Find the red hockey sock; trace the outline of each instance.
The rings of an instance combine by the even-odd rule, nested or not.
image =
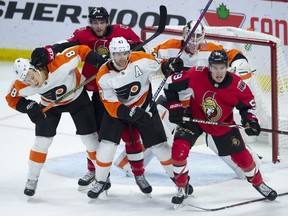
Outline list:
[[[189,153],[191,146],[189,142],[185,140],[181,139],[177,139],[175,140],[174,140],[172,148],[172,156],[173,170],[175,178],[175,182],[178,187],[184,187],[187,185],[188,181],[188,172],[189,170],[187,164],[187,158],[189,155]]]
[[[130,133],[130,131],[127,127],[122,134],[122,139],[125,143],[125,147],[128,159],[129,162],[134,176],[139,176],[144,174],[144,164],[143,151],[139,133],[137,129],[133,128],[132,129],[132,137]],[[133,142],[132,143],[131,138],[133,138]]]
[[[94,172],[95,172],[95,167],[91,160],[88,158],[87,159],[87,167],[89,171]]]

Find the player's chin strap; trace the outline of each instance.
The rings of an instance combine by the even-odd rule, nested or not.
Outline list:
[[[209,1],[206,6],[202,11],[202,12],[199,17],[197,21],[193,27],[191,31],[188,35],[186,39],[176,57],[177,58],[179,58],[182,54],[184,50],[188,44],[193,35],[201,21],[207,11],[213,0],[209,0]],[[169,74],[165,76],[165,77],[161,82],[159,86],[156,91],[152,97],[152,100],[146,108],[146,111],[149,111],[152,104],[153,103],[154,103],[160,92],[164,86],[166,82],[167,78]]]
[[[162,33],[164,32],[166,24],[167,16],[167,8],[163,5],[161,5],[159,9],[160,11],[160,18],[158,27],[156,31],[153,35],[143,42],[139,44],[131,50],[134,51],[139,49],[157,37]],[[97,74],[94,75],[88,79],[87,79],[80,84],[76,87],[63,95],[59,98],[41,110],[44,112],[48,111],[50,109],[63,100],[90,82],[95,79]],[[109,60],[105,63],[103,64],[106,64]]]
[[[219,126],[230,127],[235,127],[241,129],[246,129],[247,127],[237,124],[231,124],[224,122],[217,122],[205,120],[196,119],[187,117],[183,117],[183,121],[193,122],[203,124],[215,125]],[[271,129],[264,128],[260,128],[261,133],[262,132],[275,133],[284,135],[288,135],[288,131],[275,130]]]

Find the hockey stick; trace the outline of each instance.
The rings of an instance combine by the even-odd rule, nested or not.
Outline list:
[[[205,211],[217,211],[226,209],[240,206],[248,204],[262,201],[266,200],[268,199],[264,197],[262,198],[257,199],[241,202],[234,204],[224,206],[215,208],[205,208],[194,205],[189,203],[185,203],[184,205],[186,205]],[[284,192],[286,193],[282,193],[278,194],[278,197],[288,195],[288,192]]]
[[[159,9],[160,11],[160,15],[159,24],[157,29],[155,33],[150,37],[142,43],[137,45],[133,50],[137,50],[145,45],[150,42],[157,37],[162,33],[164,32],[166,24],[167,18],[167,10],[166,6],[162,5],[161,5]]]
[[[242,129],[245,129],[248,128],[241,125],[235,124],[231,124],[223,122],[217,122],[205,120],[195,119],[187,117],[183,117],[183,121],[187,121],[199,123],[204,124],[216,125],[221,126],[230,127],[234,127]],[[288,131],[272,130],[273,129],[261,128],[260,129],[261,132],[275,133],[284,135],[288,135]]]
[[[146,40],[139,44],[131,50],[134,51],[139,49],[160,35],[164,30],[166,25],[167,15],[167,10],[165,6],[163,5],[161,5],[159,9],[160,11],[160,18],[158,27],[155,33],[150,37]],[[46,112],[57,104],[61,102],[61,101],[69,96],[87,84],[96,78],[97,74],[94,75],[88,79],[87,79],[80,84],[76,87],[63,95],[59,98],[53,102],[49,104],[49,105],[42,109],[42,112]]]
[[[213,0],[209,0],[209,1],[206,6],[203,10],[194,26],[183,44],[179,52],[178,53],[176,58],[178,58],[182,55],[183,51],[188,44],[192,36],[196,30],[201,21],[205,14],[211,4]],[[164,86],[167,80],[167,77],[170,75],[167,75],[161,82],[158,87],[156,91],[152,97],[152,99],[148,106],[147,105],[146,111],[149,110],[153,102],[155,102],[155,101],[158,96],[160,92]]]

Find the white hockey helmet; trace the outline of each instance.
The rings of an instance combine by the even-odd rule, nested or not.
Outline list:
[[[205,30],[202,24],[200,23],[199,23],[189,42],[191,44],[198,45],[203,42],[205,34]],[[188,36],[194,27],[196,23],[196,21],[189,21],[185,26],[183,29],[182,36],[183,34],[183,40],[186,41],[186,40],[188,37]]]
[[[13,68],[14,74],[15,72],[16,78],[17,80],[24,81],[30,68],[34,68],[35,67],[31,65],[29,60],[27,59],[21,58],[17,58],[14,63]]]
[[[121,52],[130,51],[130,45],[127,40],[123,37],[116,37],[112,39],[109,46],[109,49],[110,53],[112,59],[113,57],[113,53]]]

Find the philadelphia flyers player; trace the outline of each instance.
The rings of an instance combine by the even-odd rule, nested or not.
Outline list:
[[[167,143],[164,129],[155,104],[152,104],[148,112],[145,109],[151,101],[152,94],[151,89],[150,76],[161,73],[160,66],[165,74],[169,67],[173,67],[175,71],[183,66],[183,62],[177,62],[171,59],[161,65],[159,64],[152,55],[144,52],[130,52],[130,46],[126,39],[122,37],[117,37],[112,39],[109,47],[110,55],[112,60],[101,66],[96,78],[99,89],[100,96],[106,110],[104,114],[99,134],[101,142],[97,151],[96,176],[96,183],[87,195],[91,198],[95,199],[102,193],[105,187],[107,177],[111,167],[115,152],[120,141],[121,135],[124,130],[130,130],[135,129],[139,131],[145,148],[151,148],[153,153],[158,159],[170,178],[174,177],[172,169],[171,156],[171,148]],[[136,177],[136,181],[142,192],[147,193],[141,189],[142,180]],[[190,187],[190,194],[193,190],[192,185]]]
[[[170,118],[173,123],[178,124],[174,137],[172,149],[172,159],[175,177],[178,188],[178,192],[172,199],[172,204],[181,204],[187,196],[188,169],[187,162],[187,158],[190,150],[200,135],[204,132],[211,135],[217,147],[219,156],[229,156],[234,163],[243,170],[247,179],[259,193],[271,201],[277,198],[277,192],[264,183],[259,169],[253,158],[247,148],[238,128],[224,127],[191,122],[189,121],[183,122],[183,116],[198,119],[219,122],[227,122],[229,125],[234,123],[233,111],[234,107],[238,110],[242,118],[242,124],[246,127],[245,132],[251,136],[258,136],[260,132],[260,126],[254,112],[256,105],[253,94],[247,84],[238,76],[232,73],[228,72],[228,58],[225,50],[213,50],[209,57],[209,67],[197,66],[181,73],[175,74],[169,77],[164,89],[165,94],[168,102],[167,106],[170,114],[177,112],[178,117]],[[179,99],[179,92],[189,88],[192,92],[189,102],[189,107],[185,110]]]
[[[68,47],[76,45],[87,45],[98,54],[99,67],[84,63],[82,73],[87,79],[94,75],[98,72],[98,68],[108,59],[109,55],[109,45],[112,38],[121,36],[127,39],[132,48],[141,43],[142,42],[135,32],[129,27],[118,24],[110,24],[109,19],[109,15],[107,11],[104,7],[95,7],[90,10],[88,18],[90,25],[83,28],[78,29],[74,31],[73,36],[64,43],[58,43],[53,45],[35,49],[32,54],[32,61],[35,66],[44,66],[50,62],[54,58],[57,53],[61,52]],[[135,130],[129,131],[123,131],[122,140],[128,145],[125,145],[128,161],[131,165],[132,171],[135,176],[140,176],[144,174],[143,148],[139,133]],[[92,101],[94,106],[98,132],[100,129],[104,108],[104,107],[99,97],[98,89],[94,80],[85,86],[85,90],[93,92],[92,97]],[[78,182],[80,191],[90,188],[95,179],[95,167],[88,157],[88,171]],[[129,135],[133,131],[133,136]],[[129,139],[133,137],[133,140]]]
[[[208,66],[208,62],[207,59],[213,50],[222,50],[225,48],[220,44],[205,41],[205,27],[200,23],[181,56],[185,68],[190,68],[193,66],[202,65]],[[187,38],[197,21],[190,21],[183,27],[183,40],[179,39],[171,38],[155,47],[152,52],[155,57],[161,60],[177,56],[178,52],[181,50],[183,43]],[[253,74],[249,64],[245,56],[237,49],[229,49],[225,50],[228,57],[229,70],[238,75],[248,84],[252,79]],[[168,111],[165,106],[167,102],[164,96],[160,95],[157,101],[157,107],[160,115],[165,125],[171,131],[166,131],[166,135],[167,135],[176,129],[176,125],[170,122],[169,119]],[[242,179],[246,178],[241,168],[240,168],[232,161],[230,157],[222,156],[221,159],[234,171],[238,178]],[[188,105],[191,92],[188,88],[180,94],[181,101],[184,106]],[[114,163],[115,165],[124,169],[128,170],[127,164],[125,167],[125,155],[121,154],[122,158],[118,158]],[[218,151],[211,137],[212,136],[207,136],[207,145],[218,155]],[[145,151],[144,160],[146,165],[152,159],[151,155],[153,155],[149,149]],[[252,155],[256,163],[260,164],[261,162],[257,154],[252,149],[248,147],[248,149]],[[239,118],[239,114],[234,117]]]
[[[56,56],[54,60],[45,67],[36,67],[30,63],[28,59],[19,58],[15,60],[13,68],[17,79],[13,84],[9,92],[6,97],[7,102],[10,107],[22,113],[26,113],[35,125],[35,132],[36,136],[34,144],[31,149],[29,159],[29,163],[28,178],[24,192],[28,196],[34,196],[41,170],[46,160],[49,148],[52,143],[53,139],[56,134],[56,130],[63,112],[69,112],[77,129],[76,133],[80,136],[81,140],[85,147],[89,158],[95,165],[96,159],[96,150],[99,143],[98,138],[93,106],[87,93],[83,87],[76,91],[44,113],[42,111],[43,108],[56,100],[66,93],[78,86],[86,78],[77,70],[78,63],[84,61],[97,67],[98,61],[97,62],[98,55],[87,46],[82,45],[80,46],[75,46],[66,50],[62,53]],[[29,97],[38,94],[42,97],[40,104],[33,100],[29,99]]]

